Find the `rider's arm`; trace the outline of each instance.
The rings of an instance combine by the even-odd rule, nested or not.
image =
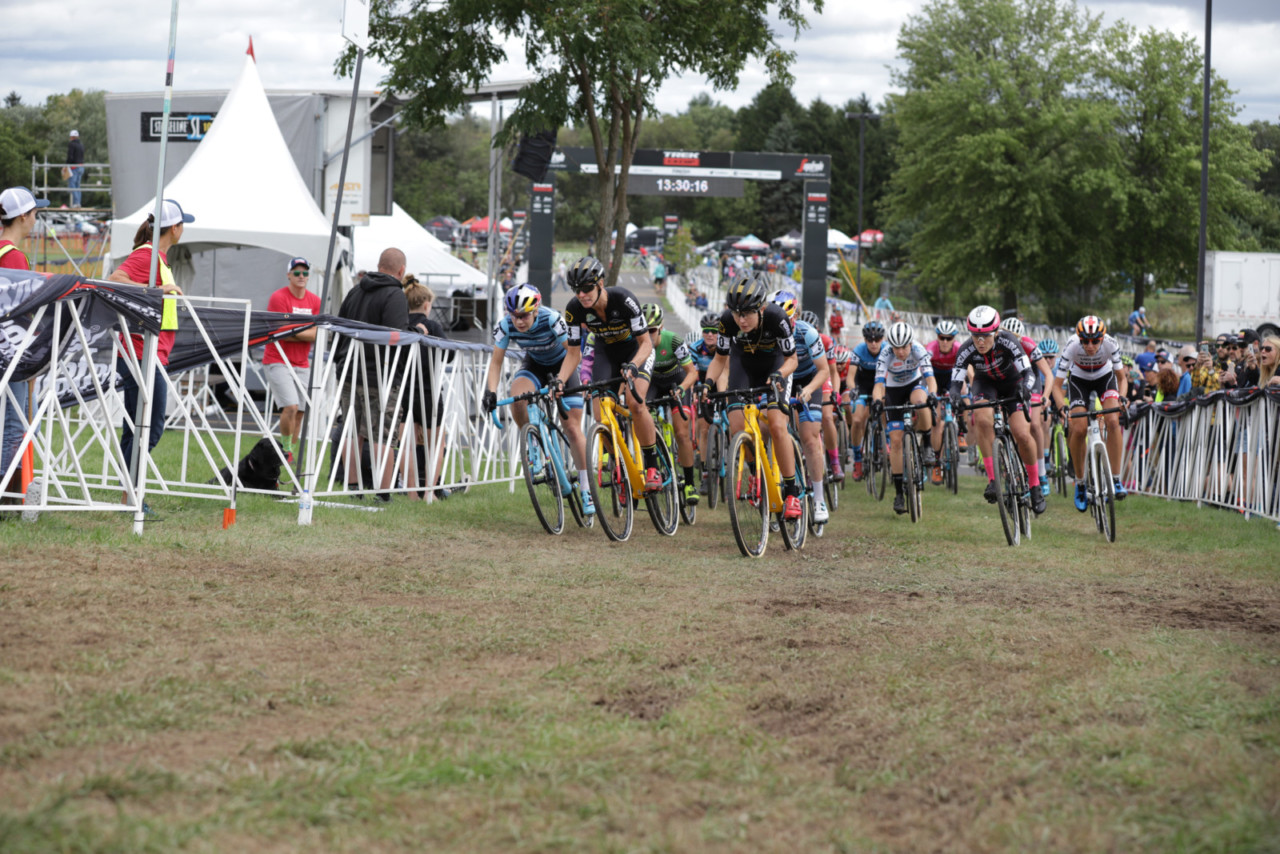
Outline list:
[[[680,386],[681,390],[686,390],[692,387],[697,381],[697,369],[691,360],[689,362],[682,365],[685,374]]]
[[[501,372],[500,368],[506,352],[505,348],[495,347],[492,353],[486,377],[486,390],[496,392]]]
[[[794,352],[786,356],[783,363],[780,367],[778,371],[784,378],[792,375],[798,365],[798,358]]]
[[[646,334],[642,336],[637,336],[638,348],[630,361],[638,367],[643,366],[648,359],[653,350],[653,343],[650,336]]]
[[[581,361],[582,356],[580,347],[578,343],[566,343],[566,355],[561,365],[558,375],[561,385],[567,384],[576,371]]]
[[[728,356],[725,354],[717,353],[709,365],[706,375],[706,382],[708,386],[717,387],[718,381],[728,362]]]

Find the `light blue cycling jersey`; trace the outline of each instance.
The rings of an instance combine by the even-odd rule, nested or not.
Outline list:
[[[859,374],[874,374],[877,369],[879,356],[871,354],[866,343],[864,342],[859,344],[853,349],[852,358],[853,366],[858,369]],[[881,354],[888,348],[882,345]]]
[[[567,326],[559,312],[543,305],[527,333],[516,330],[510,316],[505,316],[493,330],[494,346],[505,350],[514,347],[525,352],[529,359],[540,365],[554,365],[562,361],[566,353],[565,343],[568,336]]]
[[[899,358],[893,353],[893,348],[886,343],[882,347],[876,369],[876,383],[883,383],[888,387],[903,387],[917,384],[922,378],[934,376],[929,354],[926,348],[917,341],[912,341],[910,353],[904,360]]]
[[[817,369],[814,359],[826,358],[823,342],[820,334],[812,325],[802,321],[796,321],[794,334],[795,350],[798,360],[798,364],[793,375],[798,379],[812,376]]]

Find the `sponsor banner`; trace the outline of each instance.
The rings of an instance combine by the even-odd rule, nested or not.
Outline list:
[[[204,113],[170,112],[168,138],[170,142],[190,141],[195,142],[201,141],[210,129],[217,114],[217,111]],[[153,112],[145,111],[140,113],[141,123],[141,141],[145,143],[157,143],[161,140],[164,123],[162,111]]]
[[[725,178],[768,181],[830,179],[832,167],[831,156],[819,154],[766,153],[756,152],[724,152],[666,149],[637,149],[630,171],[631,176],[655,176],[699,178]],[[553,152],[549,168],[553,170],[597,174],[599,169],[593,149],[582,147],[562,147]],[[614,172],[621,171],[618,164]]]

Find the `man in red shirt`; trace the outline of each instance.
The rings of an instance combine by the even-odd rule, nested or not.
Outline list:
[[[276,404],[281,408],[280,421],[281,444],[288,462],[293,462],[293,453],[299,440],[302,419],[301,414],[306,408],[306,392],[309,387],[310,351],[316,336],[316,330],[313,326],[293,335],[268,344],[263,357],[263,370]],[[287,285],[274,292],[268,301],[268,311],[310,318],[320,314],[321,307],[319,296],[308,290],[310,264],[304,257],[294,257],[288,264]]]
[[[831,336],[838,343],[843,344],[843,336],[844,320],[840,311],[833,308],[829,321],[829,328]]]

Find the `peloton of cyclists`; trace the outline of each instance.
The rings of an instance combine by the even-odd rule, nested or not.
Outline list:
[[[1078,321],[1074,335],[1063,349],[1057,361],[1051,392],[1056,405],[1063,406],[1064,390],[1073,415],[1085,412],[1092,393],[1096,393],[1104,409],[1115,409],[1122,405],[1128,390],[1128,379],[1122,366],[1118,343],[1107,332],[1106,323],[1096,316],[1088,315]],[[1084,513],[1089,509],[1084,470],[1088,418],[1071,418],[1069,422],[1068,442],[1075,471],[1076,487],[1074,501],[1077,510]],[[1120,472],[1123,441],[1118,411],[1102,416],[1107,430],[1106,445],[1113,474]],[[1118,475],[1113,479],[1116,501],[1125,499],[1127,493]]]
[[[1032,509],[1038,516],[1046,511],[1046,502],[1040,484],[1035,445],[1027,415],[1027,403],[1034,384],[1033,370],[1020,341],[1012,334],[1000,328],[1001,319],[998,311],[991,306],[981,305],[972,310],[965,321],[970,337],[960,348],[952,373],[950,392],[954,411],[962,409],[961,393],[967,369],[972,367],[974,375],[970,388],[970,396],[975,402],[1016,398],[1015,402],[1002,404],[1007,426],[1014,438],[1020,457],[1026,468]],[[994,413],[989,407],[972,411],[974,437],[981,451],[988,482],[983,495],[990,504],[997,500],[993,453]]]
[[[938,392],[927,349],[915,340],[911,326],[904,322],[896,322],[890,327],[885,338],[889,348],[880,351],[872,396],[873,404],[891,407],[924,403]],[[895,491],[893,509],[897,514],[907,513],[904,493],[902,417],[899,413],[887,423],[890,439],[890,464]],[[922,409],[914,419],[914,429],[919,433],[928,433],[931,427],[931,415],[929,409]],[[926,456],[925,465],[933,465]]]

